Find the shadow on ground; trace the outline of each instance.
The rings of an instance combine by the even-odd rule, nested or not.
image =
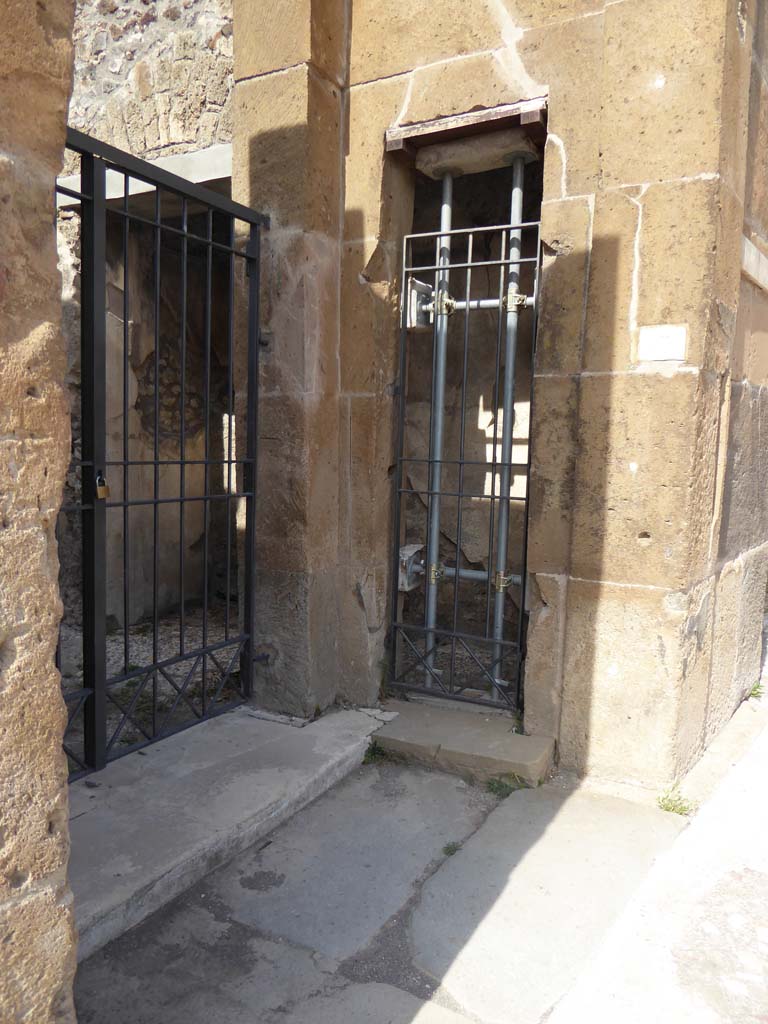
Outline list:
[[[518,790],[502,800],[455,777],[386,761],[366,765],[272,834],[82,964],[75,989],[80,1023],[108,1021],[112,1024],[243,1024],[258,1021],[267,1024],[458,1024],[462,1021],[526,1024],[540,1021],[566,992],[659,853],[673,842],[684,820],[652,808],[551,783],[534,790]]]

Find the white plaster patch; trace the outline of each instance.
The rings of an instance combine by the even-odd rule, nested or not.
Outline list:
[[[661,90],[666,84],[666,78],[662,73],[656,76],[653,82],[653,88]]]
[[[634,461],[629,463],[629,469],[632,474],[636,474],[638,470],[638,464]]]
[[[642,362],[669,361],[684,361],[686,357],[688,334],[688,324],[657,324],[641,326],[639,330],[637,348],[637,361]]]
[[[561,167],[560,198],[563,199],[567,197],[567,158],[564,143],[561,137],[552,132],[548,132],[546,143],[547,147],[552,143],[557,149],[559,154]]]
[[[759,249],[746,236],[742,236],[742,244],[741,267],[743,274],[764,291],[768,291],[768,257]]]
[[[522,95],[528,97],[540,95],[544,90],[543,85],[535,81],[527,72],[517,50],[517,45],[524,33],[522,28],[516,25],[503,0],[487,0],[488,13],[498,27],[505,48],[494,51],[494,56],[509,86],[522,90]]]

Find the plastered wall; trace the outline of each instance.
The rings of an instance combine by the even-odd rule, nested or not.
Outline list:
[[[71,991],[75,965],[71,896],[65,879],[69,850],[66,763],[61,743],[66,717],[54,657],[61,606],[57,584],[58,563],[54,529],[69,453],[69,417],[64,388],[65,348],[60,331],[61,306],[54,231],[54,182],[62,162],[67,103],[72,79],[72,2],[63,0],[31,5],[19,0],[5,4],[4,30],[0,47],[0,230],[3,240],[0,267],[0,575],[0,933],[0,1021],[33,1021],[40,1024],[75,1022]]]
[[[534,458],[530,546],[531,616],[525,696],[527,731],[557,736],[563,766],[657,788],[689,767],[733,707],[737,690],[715,663],[718,579],[725,579],[719,524],[726,495],[727,373],[737,319],[750,74],[756,5],[722,0],[675,6],[661,0],[484,0],[406,4],[378,0],[288,5],[274,1],[258,12],[244,1],[235,7],[235,189],[238,197],[273,214],[265,312],[271,333],[261,466],[274,482],[274,530],[262,535],[261,568],[275,599],[262,619],[274,653],[265,686],[275,699],[289,691],[305,709],[341,696],[372,701],[384,670],[391,532],[392,390],[395,373],[399,242],[412,223],[413,173],[406,164],[384,154],[384,129],[543,94],[550,102],[542,214],[546,264],[535,371]],[[290,494],[290,543],[281,544],[278,482]],[[290,458],[269,454],[270,439],[290,437]]]

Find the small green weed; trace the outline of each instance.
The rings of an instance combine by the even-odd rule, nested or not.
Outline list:
[[[762,679],[758,680],[752,688],[749,694],[749,698],[762,698],[764,694],[764,687]]]
[[[372,764],[381,762],[389,759],[389,754],[376,740],[372,740],[363,758],[363,764]]]
[[[683,796],[676,788],[672,788],[659,796],[657,803],[661,810],[685,816],[691,816],[696,812],[697,808],[695,804]]]
[[[489,779],[486,784],[487,791],[500,799],[506,798],[519,789],[526,788],[524,781],[515,775],[511,775],[504,778],[498,777]]]
[[[460,850],[461,844],[457,842],[450,842],[443,847],[443,852],[446,857],[452,856]]]

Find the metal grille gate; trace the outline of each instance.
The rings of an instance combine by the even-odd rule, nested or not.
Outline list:
[[[258,351],[259,240],[268,219],[219,195],[70,129],[67,136],[67,169],[75,173],[57,183],[59,251],[64,281],[64,328],[69,340],[73,436],[70,468],[57,527],[64,612],[57,653],[68,715],[64,744],[73,778],[102,767],[109,761],[227,709],[251,693],[252,673]],[[244,247],[236,243],[235,221],[247,225]],[[242,313],[236,306],[236,281],[244,275]]]
[[[540,267],[539,221],[523,222],[524,159],[513,162],[510,223],[452,230],[452,176],[443,177],[440,231],[408,235],[404,242],[399,383],[399,432],[395,487],[395,517],[390,674],[390,687],[522,711],[522,678],[525,636],[525,588],[535,319]],[[494,319],[495,348],[479,404],[470,392],[478,377],[471,370],[478,318]],[[418,421],[411,395],[428,374],[432,384],[422,404],[429,404],[428,452],[419,444]],[[470,406],[477,415],[486,458],[473,457],[468,438]],[[469,565],[464,550],[468,517],[474,521],[475,550],[481,534],[485,548]],[[530,384],[520,379],[521,335],[528,341]],[[515,429],[516,414],[527,407],[528,422],[521,441]],[[452,365],[457,383],[453,400],[447,393],[446,380]],[[431,332],[431,366],[425,353],[424,332]]]

